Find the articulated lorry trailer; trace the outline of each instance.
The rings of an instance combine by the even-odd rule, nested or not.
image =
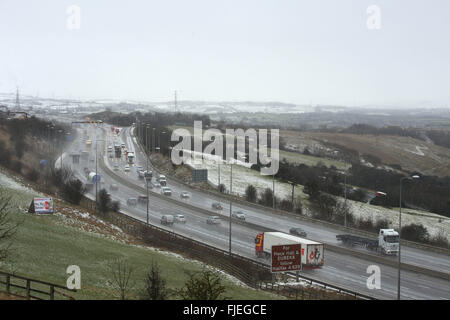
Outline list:
[[[121,158],[122,154],[121,146],[119,144],[115,144],[114,146],[115,156],[117,158]]]
[[[393,229],[380,229],[379,232],[378,239],[372,239],[364,237],[348,234],[336,235],[337,240],[348,246],[360,246],[370,250],[379,252],[383,254],[390,255],[397,255],[399,248],[399,234]]]
[[[297,244],[301,244],[301,258],[302,266],[306,268],[319,268],[323,266],[324,262],[324,244],[307,239],[280,232],[265,232],[257,235],[255,239],[255,253],[257,257],[266,258],[270,258],[271,254],[272,246]]]

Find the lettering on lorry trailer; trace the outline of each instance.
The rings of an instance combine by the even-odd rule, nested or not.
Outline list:
[[[272,246],[272,264],[271,273],[279,272],[296,271],[301,271],[301,244],[293,244],[289,245]]]

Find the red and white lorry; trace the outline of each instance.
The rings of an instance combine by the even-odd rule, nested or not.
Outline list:
[[[324,244],[303,238],[281,232],[264,232],[258,234],[255,239],[255,253],[257,257],[266,258],[270,258],[271,254],[272,246],[296,244],[301,244],[301,258],[302,266],[306,268],[319,268],[323,266],[324,262]]]

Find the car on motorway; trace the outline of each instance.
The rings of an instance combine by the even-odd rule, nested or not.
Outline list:
[[[112,146],[108,146],[108,151],[109,153],[113,151],[113,147]]]
[[[135,198],[128,198],[127,201],[127,205],[130,206],[136,206],[138,204],[138,200]]]
[[[289,232],[290,234],[305,238],[306,236],[307,238],[307,234],[302,228],[296,227],[292,227],[294,228],[290,228]]]
[[[166,225],[173,225],[174,221],[175,220],[173,215],[163,215],[161,218],[161,224]]]
[[[216,202],[212,204],[212,208],[216,210],[222,210],[223,208],[221,204],[217,202]]]
[[[119,165],[118,164],[114,164],[113,169],[115,170],[113,171],[118,171],[119,169]]]
[[[161,186],[158,182],[154,182],[156,183],[153,183],[154,187],[159,188],[161,188]]]
[[[152,180],[153,172],[150,170],[147,171],[146,169],[143,173],[145,179],[149,181],[151,181]]]
[[[140,173],[138,172],[143,170],[142,166],[137,166],[136,168],[136,172],[138,173]]]
[[[159,177],[157,179],[158,183],[160,180],[166,180],[166,176],[164,175],[159,175]]]
[[[124,148],[126,147],[124,143],[122,143],[121,146],[122,149],[126,149]]]
[[[207,218],[207,224],[220,224],[220,217],[218,216],[211,216]]]
[[[174,220],[176,223],[180,223],[184,224],[186,223],[186,219],[184,215],[182,214],[177,214],[176,216],[175,214]]]
[[[115,191],[117,191],[119,189],[117,184],[111,184],[110,186],[110,190]]]
[[[148,199],[146,195],[142,195],[138,196],[138,203],[142,205],[142,204],[146,204],[147,203],[147,199]]]
[[[130,167],[127,163],[127,165],[125,165],[124,170],[125,172],[129,172],[130,171]]]
[[[246,220],[246,216],[245,213],[239,210],[240,211],[236,211],[232,212],[232,217],[235,218],[242,220]]]
[[[189,193],[185,191],[183,191],[182,193],[181,191],[180,197],[185,199],[190,197]]]
[[[170,188],[168,187],[161,187],[161,193],[162,195],[171,196],[172,194],[172,192]]]

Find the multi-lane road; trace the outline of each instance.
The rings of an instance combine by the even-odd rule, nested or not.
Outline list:
[[[125,159],[109,158],[105,148],[116,141],[126,144],[127,148],[135,151],[136,159],[135,165],[147,168],[147,158],[140,149],[130,128],[124,128],[119,136],[114,135],[106,125],[106,129],[86,127],[87,134],[93,143],[89,158],[77,165],[72,164],[69,158],[65,157],[65,165],[71,164],[78,177],[85,183],[84,166],[95,171],[95,140],[105,140],[98,142],[98,172],[102,177],[101,188],[105,188],[111,193],[114,200],[120,201],[123,212],[146,222],[146,205],[126,206],[127,198],[135,198],[139,195],[145,195],[145,182],[139,178],[135,166],[128,173],[124,171]],[[340,254],[327,250],[325,254],[325,266],[320,269],[301,271],[307,276],[382,299],[392,299],[396,297],[397,289],[397,269],[383,264],[378,264],[361,257]],[[338,245],[335,237],[339,230],[317,224],[296,219],[291,216],[278,215],[270,210],[258,209],[240,204],[233,204],[233,210],[241,210],[245,212],[247,221],[252,224],[232,223],[232,252],[257,260],[254,254],[254,238],[264,227],[286,232],[292,227],[298,226],[308,232],[308,238],[329,244]],[[156,187],[151,190],[149,201],[149,223],[161,226],[160,217],[164,214],[184,214],[187,220],[186,224],[175,224],[167,229],[228,251],[229,232],[228,221],[223,220],[220,225],[209,225],[205,222],[208,216],[200,211],[153,196],[151,192],[160,192]],[[403,299],[450,299],[450,282],[442,279],[406,271],[402,271],[402,283],[401,290]],[[216,214],[226,217],[229,211],[229,203],[222,198],[216,197],[173,181],[169,177],[168,185],[172,190],[172,197],[202,209],[213,210],[211,206],[213,202],[220,202],[224,208]],[[402,247],[402,262],[444,272],[450,273],[450,260],[449,256],[413,248]],[[366,284],[368,277],[367,266],[377,264],[381,270],[381,289],[368,289]],[[78,153],[85,148],[84,141],[78,140],[73,143],[67,154],[73,152]],[[187,190],[191,196],[187,199],[181,199],[180,193]],[[111,184],[117,184],[120,190],[114,191],[110,190]],[[82,129],[78,129],[80,140],[83,136]],[[119,170],[114,171],[114,164],[118,164]],[[95,189],[90,196],[94,197]]]

